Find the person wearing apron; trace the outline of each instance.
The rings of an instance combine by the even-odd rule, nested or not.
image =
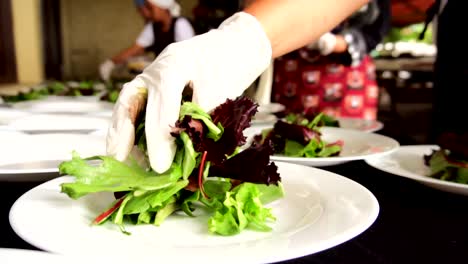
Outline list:
[[[272,100],[285,105],[288,112],[302,113],[300,112],[314,113],[323,112],[328,115],[339,117],[359,118],[373,120],[377,119],[377,114],[379,91],[375,73],[375,66],[368,54],[384,37],[390,28],[390,1],[386,0],[371,1],[371,2],[360,9],[330,32],[323,35],[317,42],[277,58],[274,62],[274,75]]]
[[[116,55],[102,63],[99,68],[99,72],[102,79],[106,81],[110,79],[111,74],[116,65],[126,62],[130,58],[136,56],[141,55],[145,52],[152,52],[156,56],[168,45],[172,43],[188,39],[194,36],[195,32],[191,24],[187,18],[180,16],[180,6],[173,0],[148,0],[143,2],[145,4],[139,8],[145,10],[146,18],[148,21],[132,46],[122,51]],[[141,6],[142,2],[138,1]]]

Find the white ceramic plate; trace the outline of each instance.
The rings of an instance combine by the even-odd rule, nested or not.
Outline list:
[[[53,264],[76,263],[80,263],[72,259],[68,259],[65,257],[57,254],[53,254],[41,251],[29,250],[20,249],[4,248],[0,248],[0,259],[3,264],[21,264],[25,263],[46,264]]]
[[[44,113],[81,114],[94,112],[111,111],[113,107],[113,104],[107,102],[103,102],[82,100],[74,100],[72,98],[65,100],[39,100],[19,102],[12,105],[13,108],[21,110],[28,111],[36,113]]]
[[[370,132],[375,132],[380,130],[384,127],[383,123],[377,120],[370,120],[351,118],[337,118],[340,124],[341,128],[358,130],[360,131],[367,132],[372,133]]]
[[[107,129],[110,123],[108,119],[101,117],[85,116],[81,115],[55,114],[34,114],[22,117],[21,117],[8,123],[6,128],[9,129],[33,133],[58,132],[90,132],[96,130]]]
[[[320,130],[322,131],[322,139],[326,142],[334,142],[341,139],[344,143],[343,148],[339,156],[333,157],[308,158],[290,157],[275,155],[271,156],[271,160],[288,162],[317,167],[336,165],[355,160],[361,160],[372,157],[379,157],[387,155],[397,150],[400,144],[394,139],[382,135],[349,129],[329,127],[324,127]],[[263,129],[271,128],[273,125],[258,125],[247,128],[244,133],[247,138],[247,144],[249,144],[254,136],[261,133]]]
[[[53,95],[49,95],[43,100],[56,101],[87,101],[94,102],[99,101],[99,96],[95,95],[91,95],[73,96],[65,96]]]
[[[66,255],[106,255],[121,258],[137,259],[142,257],[164,263],[179,263],[189,261],[193,263],[235,263],[267,263],[295,258],[325,250],[351,239],[366,230],[375,220],[379,211],[379,205],[372,193],[352,180],[324,170],[287,163],[277,163],[282,179],[286,194],[284,198],[269,205],[277,219],[272,225],[273,232],[258,232],[247,230],[238,235],[227,237],[208,234],[207,224],[208,216],[200,211],[197,217],[187,217],[183,213],[167,218],[160,227],[150,225],[130,226],[125,227],[132,235],[123,235],[117,227],[109,223],[99,226],[90,226],[92,219],[106,209],[114,198],[111,193],[103,193],[86,196],[78,200],[73,200],[60,193],[60,183],[71,181],[71,177],[61,177],[45,183],[27,192],[16,201],[10,210],[10,223],[16,233],[28,243],[45,250]]]
[[[432,153],[432,151],[440,148],[435,145],[410,145],[408,146],[402,146],[395,152],[383,159],[375,158],[365,160],[369,165],[383,171],[399,176],[405,177],[419,182],[430,187],[447,192],[465,195],[468,195],[468,185],[459,183],[445,181],[429,177],[430,171],[429,167],[424,164],[423,156]]]
[[[108,119],[109,121],[111,118],[113,113],[112,109],[108,109],[110,110],[96,112],[90,113],[87,115],[94,116]]]
[[[273,114],[264,113],[262,112],[258,112],[253,118],[251,123],[252,125],[265,124],[272,124],[276,122],[277,121],[277,117]]]
[[[261,113],[277,113],[285,110],[285,106],[281,104],[277,103],[270,103],[268,104],[264,104],[259,106],[258,108],[258,112]]]
[[[0,248],[0,259],[2,264],[22,264],[26,263],[43,264],[79,264],[88,263],[93,264],[104,263],[108,263],[109,260],[105,257],[99,258],[95,258],[80,256],[73,256],[73,257],[61,255],[43,251],[34,250],[30,250],[11,248]],[[113,258],[112,263],[126,263],[124,262]]]
[[[71,159],[71,154],[74,149],[83,157],[105,154],[105,137],[97,135],[77,134],[41,134],[29,135],[17,133],[4,134],[0,139],[0,180],[9,181],[41,181],[58,176],[58,170],[57,165],[62,161]]]
[[[0,125],[5,125],[19,118],[21,118],[30,115],[31,113],[24,111],[13,109],[9,107],[0,107]]]

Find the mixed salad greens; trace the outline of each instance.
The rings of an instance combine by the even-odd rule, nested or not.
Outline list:
[[[234,100],[228,100],[208,114],[192,102],[183,102],[180,113],[180,117],[174,127],[172,134],[176,139],[177,147],[176,155],[170,169],[162,174],[157,174],[148,165],[146,139],[144,127],[144,116],[140,118],[140,123],[136,129],[135,147],[132,152],[136,154],[123,163],[108,156],[97,156],[83,159],[75,152],[71,161],[63,162],[59,167],[61,173],[74,176],[74,182],[61,184],[61,190],[71,198],[76,199],[92,193],[101,192],[113,192],[116,199],[108,208],[94,219],[93,223],[98,225],[108,221],[117,225],[125,232],[124,223],[161,225],[165,219],[175,212],[183,211],[189,216],[194,216],[194,211],[199,205],[211,209],[212,215],[208,223],[208,230],[212,233],[222,235],[235,235],[247,228],[262,231],[271,231],[268,223],[276,219],[269,208],[264,207],[265,204],[283,197],[284,193],[277,167],[269,158],[273,150],[270,144],[253,145],[242,151],[238,151],[246,140],[242,131],[249,126],[253,116],[257,111],[257,105],[248,98],[240,97]]]
[[[343,141],[330,142],[326,142],[321,139],[321,127],[329,121],[329,117],[321,113],[309,120],[304,115],[288,115],[285,119],[285,121],[279,120],[276,122],[273,128],[264,130],[262,134],[254,136],[254,145],[272,145],[274,149],[274,153],[292,157],[322,157],[337,156],[342,151]]]
[[[439,150],[435,150],[429,155],[424,155],[424,161],[426,165],[430,167],[431,172],[429,176],[437,179],[459,183],[468,184],[468,133],[461,135],[453,133],[447,133],[442,135],[438,141],[440,148]]]
[[[322,113],[304,112],[306,113],[291,113],[287,114],[285,118],[288,123],[290,123],[307,126],[309,124],[319,115],[321,115],[321,117],[318,121],[317,126],[339,127],[340,127],[340,123],[339,122],[335,117]]]

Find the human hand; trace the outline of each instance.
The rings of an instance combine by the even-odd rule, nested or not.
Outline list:
[[[206,111],[210,111],[228,98],[232,99],[240,95],[268,66],[272,57],[271,44],[261,25],[256,18],[244,12],[240,12],[227,19],[219,28],[185,41],[170,44],[143,72],[130,82],[125,84],[115,105],[112,119],[112,123],[107,136],[107,153],[114,156],[119,160],[125,160],[134,144],[135,130],[134,124],[139,112],[143,111],[146,103],[146,118],[145,129],[150,166],[160,174],[169,168],[174,158],[176,147],[174,139],[170,134],[171,130],[178,118],[183,89],[187,84],[193,88],[193,101]]]
[[[100,76],[104,81],[109,81],[112,72],[115,67],[115,65],[112,60],[108,59],[99,66],[99,70]]]

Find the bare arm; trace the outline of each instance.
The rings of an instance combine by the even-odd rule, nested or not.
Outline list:
[[[273,57],[277,57],[310,43],[317,39],[323,34],[329,31],[363,5],[370,0],[336,0],[332,1],[328,0],[257,0],[245,8],[245,12],[249,13],[257,18],[262,25],[271,43],[273,52]]]
[[[122,51],[118,54],[113,57],[112,60],[115,64],[119,64],[124,62],[131,57],[143,54],[144,50],[145,49],[141,46],[137,44],[135,44],[130,47]]]

